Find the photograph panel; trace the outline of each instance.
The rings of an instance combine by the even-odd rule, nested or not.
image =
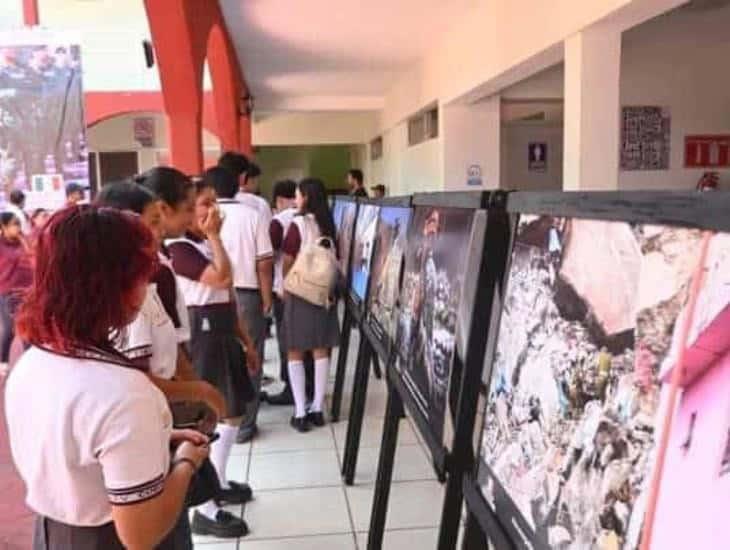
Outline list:
[[[351,289],[357,298],[362,302],[367,298],[367,294],[371,271],[371,262],[375,240],[377,233],[379,206],[367,204],[362,204],[359,209],[356,223],[354,240],[352,252],[351,275]]]
[[[649,479],[654,460],[664,365],[669,357],[692,277],[699,260],[701,232],[693,229],[569,218],[521,216],[514,245],[484,421],[479,478],[487,501],[498,508],[506,499],[523,533],[535,546],[575,550],[591,548],[636,549],[641,534]]]
[[[419,408],[422,415],[426,418],[437,441],[443,440],[445,409],[454,350],[457,320],[465,274],[465,269],[475,211],[466,209],[418,206],[414,209],[413,218],[408,231],[404,273],[396,331],[397,362],[396,366]]]

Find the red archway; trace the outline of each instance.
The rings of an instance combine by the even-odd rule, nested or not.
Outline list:
[[[133,113],[158,113],[165,114],[164,100],[161,92],[150,92],[141,91],[137,92],[85,92],[85,116],[86,126],[90,127],[110,118],[121,115]],[[205,92],[203,96],[203,109],[202,128],[213,134],[220,139],[220,134],[217,124],[215,113],[215,107],[212,92]]]
[[[198,173],[203,167],[201,130],[203,117],[203,73],[206,57],[209,63],[213,84],[213,103],[218,134],[224,148],[250,152],[250,118],[240,113],[241,99],[249,94],[242,74],[218,2],[193,0],[144,0],[159,67],[164,106],[169,122],[171,157],[172,164],[185,172]]]

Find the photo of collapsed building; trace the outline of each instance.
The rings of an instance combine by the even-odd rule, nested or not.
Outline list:
[[[349,267],[353,232],[356,220],[357,204],[351,201],[337,201],[335,205],[335,219],[337,230],[337,246],[340,269],[343,276],[347,276]]]
[[[686,303],[689,285],[698,261],[701,236],[699,230],[581,219],[524,216],[520,219],[512,255],[484,422],[479,477],[484,496],[506,523],[519,528],[526,547],[568,550],[613,550],[638,548],[642,528],[646,495],[657,439],[661,365],[669,353],[678,315]]]
[[[382,207],[379,216],[375,250],[372,260],[371,275],[371,290],[369,300],[369,307],[371,322],[379,338],[384,342],[386,338],[395,336],[395,308],[400,288],[400,277],[406,244],[406,236],[411,215],[411,209],[403,207]]]
[[[396,366],[422,413],[429,422],[437,441],[443,438],[445,408],[454,349],[458,307],[460,302],[465,274],[463,267],[466,263],[474,215],[473,211],[453,208],[416,207],[408,233],[403,283],[400,299],[396,336],[398,355]]]
[[[376,235],[380,206],[365,204],[360,206],[356,222],[354,242],[352,251],[351,278],[351,289],[360,301],[366,300],[371,268],[371,261]]]

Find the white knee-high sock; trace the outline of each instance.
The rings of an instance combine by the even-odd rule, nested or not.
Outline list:
[[[210,519],[215,520],[217,514],[220,509],[216,503],[212,499],[196,508],[197,511],[206,517]]]
[[[314,399],[311,408],[312,412],[322,412],[323,409],[327,386],[330,362],[330,358],[323,358],[315,360],[315,386]]]
[[[220,438],[211,445],[210,454],[210,459],[214,466],[218,475],[222,488],[229,488],[226,472],[228,462],[238,431],[238,427],[224,424],[218,424],[217,432],[220,434]]]
[[[306,416],[306,392],[305,371],[303,361],[289,361],[288,365],[289,381],[294,399],[295,405],[295,418],[301,418]]]

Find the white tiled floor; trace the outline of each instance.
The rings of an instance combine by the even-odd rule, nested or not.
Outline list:
[[[374,378],[370,380],[355,486],[346,488],[341,479],[340,470],[347,429],[347,418],[357,344],[357,334],[353,332],[341,421],[303,434],[296,433],[288,424],[292,411],[291,407],[274,407],[263,404],[259,419],[260,434],[252,444],[236,446],[228,468],[229,478],[250,482],[256,498],[244,508],[243,515],[251,530],[250,536],[238,541],[223,542],[209,537],[196,537],[196,548],[206,550],[365,550],[386,400],[385,383]],[[429,457],[409,421],[405,419],[401,425],[383,550],[435,548],[438,534],[437,528],[444,490],[435,480]],[[276,341],[268,340],[265,372],[274,377],[278,376]],[[233,507],[230,511],[239,514],[242,507]],[[330,386],[335,378],[333,361]]]

